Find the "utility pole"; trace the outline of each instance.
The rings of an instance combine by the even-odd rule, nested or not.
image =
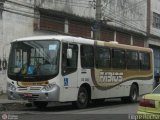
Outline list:
[[[2,14],[4,10],[3,11],[4,7],[4,4],[5,0],[1,0],[0,3],[0,19],[2,19]]]
[[[147,0],[147,36],[151,35],[150,34],[150,30],[151,20],[151,0]]]
[[[100,40],[101,38],[101,34],[100,36],[101,32],[101,0],[96,0],[96,8],[95,6],[96,10],[96,21],[94,27],[95,27],[94,34],[94,39],[96,40]]]

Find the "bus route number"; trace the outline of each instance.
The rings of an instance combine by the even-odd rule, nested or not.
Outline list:
[[[89,78],[81,78],[81,81],[84,82],[89,82]]]

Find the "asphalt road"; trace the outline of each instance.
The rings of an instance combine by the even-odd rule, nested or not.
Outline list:
[[[46,109],[40,110],[36,108],[33,106],[28,108],[21,104],[21,106],[11,105],[7,106],[8,108],[6,111],[2,112],[1,111],[1,116],[4,117],[2,120],[7,116],[8,118],[8,120],[10,119],[19,120],[132,120],[134,115],[136,113],[138,105],[138,103],[131,104],[129,103],[123,103],[119,100],[117,99],[115,100],[107,100],[105,103],[101,104],[91,104],[88,108],[79,110],[74,108],[71,104],[66,104],[55,106],[57,105],[49,105]],[[10,106],[10,110],[9,108]]]

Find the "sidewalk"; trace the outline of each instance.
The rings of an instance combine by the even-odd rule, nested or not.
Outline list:
[[[5,93],[1,94],[0,95],[0,104],[4,104],[13,103],[23,103],[27,101],[22,100],[8,100],[7,94]]]
[[[3,111],[11,111],[20,110],[26,108],[26,106],[25,106],[27,102],[28,101],[20,100],[8,100],[7,94],[0,94],[0,112]]]

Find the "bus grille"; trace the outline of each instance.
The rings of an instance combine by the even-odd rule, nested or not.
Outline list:
[[[33,86],[31,87],[20,87],[19,86],[18,91],[22,92],[25,91],[29,92],[34,91],[32,92],[37,91],[39,91],[43,88],[40,86]]]

